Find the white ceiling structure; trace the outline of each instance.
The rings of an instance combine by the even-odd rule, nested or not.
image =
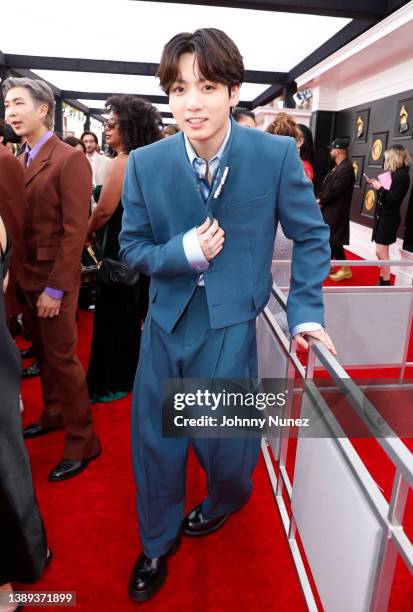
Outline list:
[[[231,0],[177,3],[172,0],[150,2],[134,0],[75,0],[65,3],[54,0],[19,0],[18,3],[2,2],[1,13],[3,27],[0,38],[0,70],[43,78],[51,84],[61,99],[81,103],[79,108],[99,114],[104,96],[111,93],[130,93],[152,97],[152,101],[164,114],[169,112],[167,101],[154,75],[164,44],[176,33],[204,27],[214,27],[226,31],[239,47],[246,67],[246,80],[241,89],[241,101],[251,108],[268,102],[289,84],[293,90],[297,77],[404,4],[407,0]]]
[[[247,70],[287,72],[348,24],[350,19],[257,10],[248,10],[224,7],[123,0],[72,0],[68,4],[49,0],[43,0],[40,4],[31,0],[20,0],[18,5],[10,2],[2,3],[2,22],[17,26],[2,28],[0,49],[3,53],[60,58],[78,58],[159,63],[163,45],[175,34],[181,31],[193,31],[200,27],[215,27],[225,30],[240,48]],[[136,93],[142,95],[163,95],[154,76],[112,74],[33,69],[34,73],[62,90],[72,90],[90,92]],[[245,83],[242,88],[241,100],[252,101],[269,87],[268,83]],[[103,107],[101,100],[80,100],[89,108]],[[16,9],[22,18],[16,18]],[[162,106],[162,110],[170,110]]]

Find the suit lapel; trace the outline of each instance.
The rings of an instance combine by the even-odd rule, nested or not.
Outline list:
[[[231,186],[231,180],[233,180],[231,173],[230,161],[233,157],[238,147],[238,132],[240,128],[236,122],[231,117],[231,134],[221,160],[217,176],[213,187],[208,198],[206,205],[208,212],[214,212],[223,200],[225,193],[229,191]],[[226,178],[220,189],[219,188],[225,172],[226,172]],[[214,198],[215,193],[217,193],[217,197]]]
[[[206,203],[204,202],[194,170],[189,161],[186,150],[184,136],[182,132],[177,136],[177,162],[179,165],[179,175],[181,184],[177,188],[182,188],[185,198],[188,202],[192,212],[196,212],[202,222],[205,218],[205,212],[212,214],[222,200],[226,189],[231,180],[231,169],[229,166],[230,157],[234,154],[237,148],[239,125],[231,118],[231,134],[221,160],[217,177]],[[226,167],[230,168],[219,198],[214,198],[214,194],[221,180]]]
[[[335,172],[337,168],[337,166],[334,166],[325,177],[322,184],[322,189],[326,186],[328,182],[331,178],[332,176]]]
[[[177,138],[177,142],[176,161],[178,165],[177,177],[179,177],[178,182],[176,185],[176,190],[179,198],[182,203],[186,202],[190,208],[190,212],[200,219],[205,220],[205,205],[194,170],[190,163],[186,150],[184,136],[181,131],[177,136],[172,138]]]
[[[47,164],[49,160],[51,154],[57,143],[59,142],[57,137],[54,134],[41,148],[32,162],[27,169],[25,167],[25,186],[27,186],[31,181]]]

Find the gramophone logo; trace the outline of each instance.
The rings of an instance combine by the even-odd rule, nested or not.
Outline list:
[[[408,111],[405,105],[403,104],[400,110],[400,114],[399,131],[402,134],[406,133],[409,129],[409,122],[408,124],[409,115]]]
[[[359,139],[363,137],[364,135],[364,123],[363,119],[361,115],[360,114],[357,118],[357,127],[356,138]]]
[[[354,160],[353,163],[353,168],[355,176],[355,177],[356,182],[358,178],[358,174],[359,170],[357,161]]]

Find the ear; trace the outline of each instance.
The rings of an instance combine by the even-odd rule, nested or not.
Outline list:
[[[230,102],[230,106],[234,108],[238,105],[239,100],[240,96],[240,85],[235,85],[231,87]]]
[[[48,105],[47,103],[43,103],[39,105],[40,119],[43,120],[46,116],[48,112]]]

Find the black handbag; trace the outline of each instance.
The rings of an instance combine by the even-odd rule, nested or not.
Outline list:
[[[118,260],[104,257],[98,265],[97,280],[101,283],[106,285],[119,286],[119,285],[132,286],[138,282],[140,274],[137,270],[132,270],[125,264]],[[101,253],[104,254],[107,238],[107,229],[106,227],[102,245]]]
[[[94,284],[96,281],[97,272],[99,267],[99,262],[95,252],[90,244],[88,247],[83,250],[81,262],[81,286],[88,286]]]
[[[139,278],[140,274],[138,271],[132,270],[122,262],[108,258],[103,258],[99,265],[98,272],[98,281],[104,284],[115,286],[120,285],[132,286],[136,284]]]

